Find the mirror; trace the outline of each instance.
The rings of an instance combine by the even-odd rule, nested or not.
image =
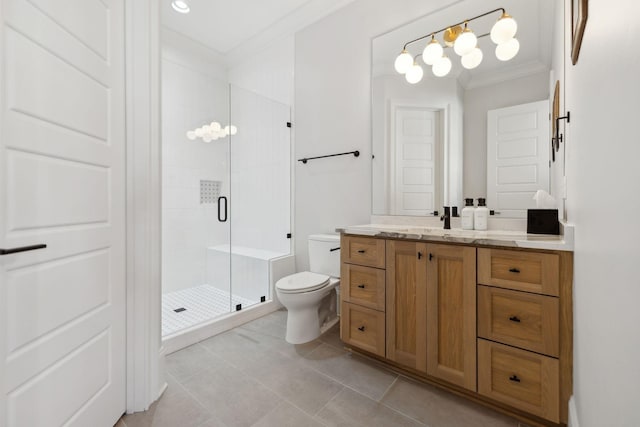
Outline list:
[[[483,1],[465,0],[420,18],[372,40],[372,215],[430,215],[446,206],[462,207],[465,198],[486,198],[488,207],[503,217],[525,217],[527,208],[535,207],[532,197],[537,189],[549,190],[550,131],[548,119],[554,14],[558,11],[553,0],[491,0]],[[446,77],[436,77],[429,66],[417,58],[424,71],[424,77],[417,84],[411,84],[394,69],[394,62],[406,42],[497,8],[504,8],[518,23],[517,37],[521,48],[514,58],[505,62],[497,59],[495,53],[496,46],[487,35],[502,13],[497,12],[470,22],[469,27],[478,37],[478,47],[483,51],[483,60],[477,68],[470,70],[464,68],[453,48],[445,48],[445,53],[454,65]],[[414,57],[422,52],[430,37],[408,45],[407,49]],[[533,134],[523,134],[521,130],[533,126],[537,128]],[[436,35],[442,44],[442,32]],[[495,137],[487,138],[488,129]]]

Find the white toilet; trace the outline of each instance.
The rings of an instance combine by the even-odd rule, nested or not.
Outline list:
[[[292,344],[301,344],[314,340],[338,322],[338,292],[340,269],[340,239],[338,235],[328,234],[309,235],[308,244],[310,271],[302,272],[287,276],[276,282],[276,293],[279,301],[288,309],[286,335],[286,341]]]

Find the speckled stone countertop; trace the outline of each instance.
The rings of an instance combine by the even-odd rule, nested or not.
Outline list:
[[[458,243],[481,246],[494,246],[512,248],[524,248],[566,251],[573,251],[573,227],[563,224],[563,235],[547,235],[527,234],[527,232],[494,230],[482,231],[455,229],[445,230],[443,228],[403,225],[375,224],[368,224],[335,228],[337,232],[354,235],[371,236],[382,238],[418,240],[445,243]]]

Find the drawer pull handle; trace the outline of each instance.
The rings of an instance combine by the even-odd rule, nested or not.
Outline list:
[[[418,259],[419,261],[422,257],[422,253],[420,252],[419,251],[417,255]]]
[[[520,273],[520,270],[517,268],[511,268],[510,267],[509,272],[516,273]]]
[[[362,249],[357,251],[357,252],[361,254],[364,254],[366,251]]]
[[[519,323],[522,321],[516,316],[513,316],[509,317],[509,319],[510,321]]]
[[[363,332],[365,331],[365,326],[361,326],[357,328],[359,330]]]
[[[520,383],[522,381],[516,376],[518,375],[513,375],[509,377],[510,382],[511,381]]]
[[[365,288],[365,284],[361,284],[356,287],[363,289]]]
[[[429,253],[429,260],[430,262],[433,258],[434,257],[432,253]]]

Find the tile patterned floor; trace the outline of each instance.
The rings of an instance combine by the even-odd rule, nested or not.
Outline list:
[[[256,304],[256,301],[252,301],[245,298],[234,295],[231,303],[229,292],[219,289],[207,284],[203,285],[163,294],[162,299],[162,336],[165,337],[179,331],[209,320],[230,312],[230,308],[235,309],[236,304],[242,304],[243,308]],[[185,308],[186,310],[179,312],[173,311],[179,308]]]
[[[168,388],[163,397],[146,412],[123,416],[116,427],[312,427],[345,426],[380,427],[412,426],[447,427],[519,427],[517,421],[448,393],[398,375],[357,355],[352,355],[344,350],[336,327],[317,340],[307,344],[294,346],[284,342],[286,311],[279,311],[207,340],[168,356],[166,361]]]

